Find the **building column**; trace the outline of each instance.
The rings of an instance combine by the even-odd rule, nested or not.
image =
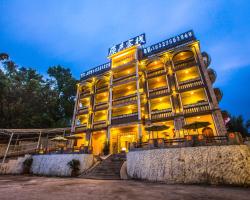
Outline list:
[[[80,97],[79,88],[79,84],[77,84],[77,91],[75,104],[74,109],[72,120],[71,127],[71,132],[74,132],[75,130],[75,125],[76,115],[78,104]]]
[[[140,84],[139,69],[138,60],[138,56],[137,49],[135,53],[136,65],[136,82],[137,94],[137,98],[138,114],[138,120],[141,121],[141,106],[140,91]],[[138,130],[139,139],[140,138],[142,137],[142,131],[140,127]]]
[[[108,138],[107,138],[109,142],[110,138],[110,128],[112,120],[112,99],[113,101],[112,90],[113,78],[113,74],[111,71],[110,77],[109,92],[109,98],[108,113],[108,136],[107,134]]]
[[[13,137],[14,133],[11,133],[10,139],[9,140],[8,145],[3,158],[2,163],[3,164],[4,163],[9,150],[10,145]]]

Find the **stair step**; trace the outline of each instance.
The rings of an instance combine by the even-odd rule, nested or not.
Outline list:
[[[96,179],[115,180],[120,179],[120,170],[123,163],[126,159],[126,157],[124,154],[120,155],[121,154],[116,154],[110,156],[104,160],[103,160],[97,165],[95,167],[85,174],[80,175],[79,177],[92,179]]]

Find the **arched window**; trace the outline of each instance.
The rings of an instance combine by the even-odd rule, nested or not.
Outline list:
[[[194,55],[192,51],[184,51],[177,53],[173,58],[173,60],[174,64],[179,63],[184,61],[188,61],[193,59],[194,57]]]

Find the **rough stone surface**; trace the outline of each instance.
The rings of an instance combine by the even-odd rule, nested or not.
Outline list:
[[[80,161],[80,173],[81,173],[88,169],[92,166],[94,162],[94,158],[93,155],[89,154],[57,154],[53,155],[37,155],[33,156],[33,161],[32,165],[31,170],[33,174],[51,176],[70,176],[71,174],[71,170],[69,166],[67,165],[72,159],[76,159]]]
[[[129,176],[136,179],[143,179],[151,181],[159,181],[169,183],[175,183],[198,184],[202,183],[209,184],[220,184],[243,185],[250,185],[250,150],[248,146],[244,145],[233,145],[229,146],[211,146],[178,148],[164,149],[146,150],[129,152],[127,156],[127,171]]]
[[[25,155],[24,157],[20,157],[17,159],[12,159],[7,162],[2,164],[1,162],[0,166],[0,174],[22,174],[23,172],[23,162],[28,158],[32,156],[30,155]]]
[[[128,180],[129,178],[127,172],[127,161],[125,161],[122,166],[120,170],[120,178],[123,180]]]

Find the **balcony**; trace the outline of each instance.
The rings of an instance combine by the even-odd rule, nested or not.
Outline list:
[[[136,104],[137,102],[137,98],[136,94],[131,94],[133,95],[130,95],[123,97],[118,98],[113,100],[113,101],[112,105],[115,106],[120,105],[122,106],[132,104]]]
[[[178,87],[179,90],[184,90],[192,88],[196,88],[200,86],[203,86],[203,83],[201,79],[200,78],[200,77],[197,78],[184,81],[178,83],[179,86]]]
[[[209,68],[207,69],[208,75],[212,84],[215,82],[217,75],[215,71],[211,68]]]
[[[208,102],[204,101],[204,102],[197,103],[188,105],[184,105],[183,108],[183,113],[186,114],[197,113],[206,112],[210,110],[210,106]]]
[[[133,55],[129,55],[125,57],[125,56],[118,60],[113,62],[112,64],[112,68],[114,68],[130,64],[135,61],[135,58],[134,53]]]
[[[77,113],[78,115],[87,114],[88,112],[88,107],[86,106],[83,107],[78,109]]]
[[[152,78],[166,74],[166,70],[165,72],[164,68],[159,68],[161,69],[151,70],[153,71],[148,71],[147,76],[148,78]]]
[[[113,117],[112,116],[111,123],[112,125],[119,124],[130,123],[138,120],[138,113],[133,113],[129,114],[126,114]]]
[[[113,86],[114,86],[126,83],[133,81],[136,81],[136,74],[134,73],[135,74],[130,74],[126,76],[121,77],[114,79],[113,80],[113,84],[112,82]]]
[[[86,132],[87,128],[87,123],[83,123],[85,124],[76,125],[75,129],[75,133],[77,133]]]
[[[80,92],[80,97],[81,99],[90,95],[91,94],[90,91],[85,91],[81,93]]]
[[[108,85],[106,85],[96,88],[96,93],[99,93],[108,91]]]
[[[175,71],[184,69],[197,65],[197,63],[196,63],[194,58],[193,58],[180,62],[176,62],[174,65],[174,69]]]
[[[93,123],[93,129],[96,130],[102,129],[107,127],[107,125],[106,120],[100,120],[102,121],[97,121]]]
[[[169,94],[169,90],[168,87],[164,86],[164,87],[157,88],[152,90],[149,90],[149,97],[150,99],[155,98],[162,96],[167,95]]]
[[[218,104],[221,100],[223,96],[223,92],[218,88],[214,88],[214,91],[216,98],[218,102]]]
[[[151,117],[152,121],[159,121],[168,119],[172,117],[173,117],[174,113],[173,115],[172,110],[171,108],[167,109],[154,111],[151,112]]]
[[[94,107],[94,109],[95,111],[107,109],[108,107],[108,102],[99,102],[101,103],[96,103]]]

